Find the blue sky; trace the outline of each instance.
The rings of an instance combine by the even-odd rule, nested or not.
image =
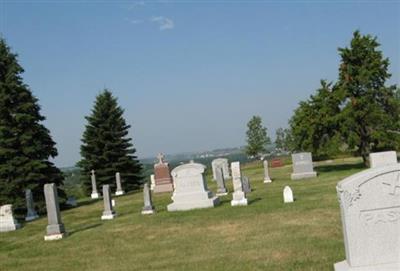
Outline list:
[[[0,1],[0,31],[14,51],[18,53],[21,65],[25,68],[24,79],[40,102],[43,114],[48,118],[45,122],[57,144],[59,155],[54,161],[60,166],[70,166],[79,160],[80,139],[85,125],[84,116],[89,114],[96,95],[105,87],[111,89],[125,110],[125,118],[132,127],[130,132],[140,157],[155,156],[158,152],[175,153],[245,145],[246,124],[252,115],[261,115],[272,139],[278,127],[285,127],[299,101],[306,99],[319,85],[320,79],[336,80],[339,60],[337,48],[347,46],[354,30],[358,29],[364,34],[377,35],[385,56],[390,58],[392,78],[389,83],[400,83],[400,1],[364,1],[360,2],[340,1],[171,1],[152,2],[114,1]]]

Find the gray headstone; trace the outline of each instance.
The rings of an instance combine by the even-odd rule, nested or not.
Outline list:
[[[264,173],[264,183],[271,183],[272,181],[269,175],[268,161],[266,160],[263,161]]]
[[[171,172],[175,185],[172,197],[173,202],[167,206],[168,211],[177,211],[213,207],[219,203],[219,197],[214,196],[212,192],[208,190],[203,174],[206,167],[204,165],[196,163],[188,163],[177,167]]]
[[[36,219],[39,217],[34,207],[34,204],[32,192],[30,189],[26,189],[28,190],[25,190],[26,204],[27,210],[27,214],[25,218],[25,221],[31,221]]]
[[[370,153],[369,157],[370,161],[370,167],[372,168],[389,165],[393,165],[397,164],[397,153],[394,151],[385,151],[387,152],[382,152]]]
[[[144,185],[143,192],[144,202],[144,206],[141,213],[144,214],[152,214],[155,212],[153,207],[151,194],[148,183],[145,183]]]
[[[113,210],[111,194],[109,185],[103,185],[103,189],[102,187],[103,193],[104,209],[101,219],[104,220],[109,220],[114,219],[114,218],[116,215],[115,211]]]
[[[283,191],[283,195],[284,203],[290,203],[294,202],[293,192],[291,188],[289,186],[285,186]]]
[[[212,164],[213,180],[216,180],[217,176],[217,168],[222,168],[223,172],[224,180],[229,179],[231,178],[230,174],[229,167],[228,159],[224,158],[216,158],[218,159],[214,159],[211,164]]]
[[[44,192],[45,196],[46,206],[48,221],[48,225],[46,229],[46,234],[44,238],[46,241],[62,239],[66,233],[64,225],[62,222],[61,217],[59,206],[58,194],[56,185],[54,183],[44,184]]]
[[[119,195],[123,195],[124,193],[123,188],[122,190],[121,179],[120,174],[118,171],[115,176],[116,176],[116,184],[117,188],[116,193],[117,197]]]
[[[291,175],[291,180],[296,180],[308,178],[312,178],[317,176],[317,173],[314,171],[313,166],[312,155],[311,153],[307,153],[303,152],[305,153],[300,153],[292,154],[293,172]]]
[[[243,176],[242,179],[242,184],[243,190],[246,194],[251,192],[251,187],[249,179],[247,176]]]
[[[97,191],[96,179],[95,175],[95,171],[93,169],[91,172],[91,176],[92,190],[91,197],[92,199],[96,199],[99,198],[99,195]]]
[[[228,193],[228,192],[225,186],[225,182],[223,174],[223,169],[221,168],[217,168],[216,171],[216,176],[217,186],[218,186],[216,195],[219,196],[227,195]]]
[[[361,270],[359,271],[370,270],[377,271],[400,270],[400,164],[399,164],[368,169],[346,178],[337,184],[337,189],[340,206],[346,256],[346,260],[341,262],[334,265],[336,271]]]
[[[247,199],[245,194],[243,190],[243,187],[241,174],[240,167],[240,162],[232,162],[231,164],[232,176],[234,191],[232,195],[232,197],[231,206],[235,206],[248,205]]]
[[[15,220],[13,215],[12,206],[11,204],[7,204],[7,205],[0,206],[0,232],[5,232],[14,231],[21,227],[19,223]]]

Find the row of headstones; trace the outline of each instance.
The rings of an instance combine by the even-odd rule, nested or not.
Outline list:
[[[96,178],[95,174],[95,170],[92,170],[91,173],[91,178],[92,190],[91,197],[92,199],[96,199],[100,197],[100,196],[97,190]],[[122,189],[120,173],[118,171],[115,175],[116,183],[116,190],[115,195],[117,195],[117,196],[125,194],[124,190]]]

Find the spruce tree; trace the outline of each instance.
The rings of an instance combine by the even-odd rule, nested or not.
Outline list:
[[[49,132],[41,122],[45,119],[40,113],[40,107],[37,100],[32,94],[27,85],[23,83],[21,75],[24,71],[22,67],[18,64],[17,55],[11,52],[4,39],[0,39],[0,205],[5,204],[12,204],[15,209],[22,211],[25,207],[25,189],[31,189],[34,197],[36,206],[39,211],[44,211],[44,199],[43,186],[47,183],[55,183],[59,188],[62,188],[63,182],[63,176],[59,169],[55,167],[48,159],[57,155],[57,151],[55,147],[55,143],[52,139]],[[65,202],[65,193],[60,189],[59,194],[61,203]]]
[[[131,142],[131,138],[127,137],[129,126],[123,117],[124,110],[118,106],[117,100],[108,89],[106,89],[97,96],[91,115],[86,117],[87,123],[82,139],[81,152],[82,159],[77,165],[81,167],[82,173],[82,182],[87,193],[90,193],[91,187],[90,173],[92,169],[96,172],[97,187],[100,191],[102,185],[109,184],[114,191],[116,186],[115,181],[115,176],[116,172],[120,172],[122,186],[125,191],[135,190],[141,183],[142,178],[141,173],[142,167],[135,154],[136,151]]]

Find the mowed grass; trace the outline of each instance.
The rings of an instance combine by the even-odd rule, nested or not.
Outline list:
[[[231,194],[221,198],[221,204],[215,208],[170,213],[166,211],[166,206],[171,202],[169,194],[154,195],[153,199],[157,214],[143,217],[140,213],[143,204],[142,193],[129,194],[116,198],[116,211],[118,215],[114,220],[104,222],[100,219],[103,206],[102,200],[83,202],[83,206],[62,212],[62,218],[69,235],[66,239],[46,243],[43,239],[47,222],[47,217],[26,224],[18,231],[0,234],[0,270],[99,270],[253,270],[333,270],[333,264],[345,258],[338,201],[335,187],[338,181],[363,169],[359,159],[341,159],[329,164],[321,163],[316,169],[320,175],[316,178],[298,181],[290,181],[291,166],[269,170],[273,184],[263,184],[263,169],[260,161],[242,167],[242,173],[250,178],[253,191],[248,195],[249,205],[241,207],[230,207]],[[285,185],[290,185],[294,192],[295,202],[290,204],[283,204],[282,191]],[[211,180],[211,175],[206,175],[211,191],[216,191],[216,185]],[[228,187],[232,192],[232,180],[227,180]]]

